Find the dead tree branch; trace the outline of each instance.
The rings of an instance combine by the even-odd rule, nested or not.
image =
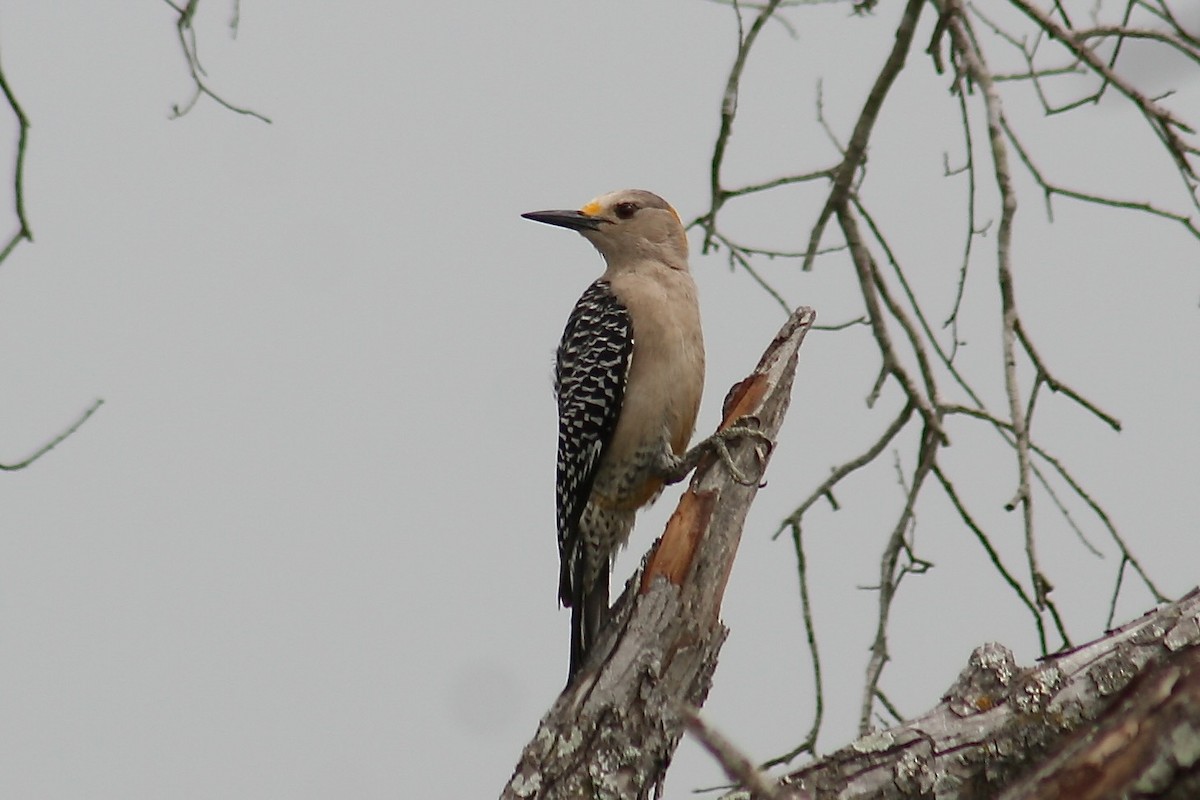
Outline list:
[[[26,213],[24,191],[24,174],[26,150],[30,125],[29,120],[11,88],[2,66],[0,66],[0,87],[10,108],[15,116],[18,126],[18,137],[13,176],[13,190],[15,210],[17,221],[17,230],[0,249],[0,265],[22,240],[33,241],[32,231]]]
[[[21,461],[10,464],[0,463],[0,471],[14,471],[26,468],[56,447],[80,428],[103,404],[103,399],[97,399],[92,405],[83,412],[77,420],[57,436]]]
[[[250,116],[270,125],[271,119],[252,109],[232,104],[210,88],[206,80],[207,74],[199,59],[197,39],[194,24],[194,19],[200,0],[188,0],[185,6],[180,7],[170,0],[163,1],[177,13],[176,27],[178,39],[193,83],[193,94],[186,102],[172,106],[172,118],[178,118],[186,115],[194,108],[200,97],[206,96],[228,110],[241,115]],[[240,23],[240,5],[235,3],[234,14],[230,24],[231,36],[236,37]]]
[[[944,798],[997,797],[1009,800],[1122,797],[1137,796],[1190,797],[1200,785],[1192,744],[1200,719],[1200,590],[1194,590],[1179,601],[1159,608],[1090,643],[1046,657],[1034,667],[1019,668],[1011,652],[1000,644],[977,647],[964,670],[934,709],[907,723],[871,733],[837,751],[783,777],[773,789],[776,797],[851,800],[900,800],[921,795]]]
[[[876,121],[894,81],[904,66],[925,0],[908,0],[896,29],[894,46],[870,91],[844,151],[843,160],[836,170],[832,185],[825,204],[810,234],[803,269],[810,271],[826,225],[829,220],[848,199],[855,176],[864,168],[868,144]]]
[[[1050,511],[1097,558],[1104,552],[1091,541],[1090,528],[1102,525],[1120,555],[1111,607],[1132,573],[1157,600],[1165,597],[1145,572],[1098,499],[1039,440],[1032,423],[1050,396],[1063,397],[1113,431],[1120,431],[1120,421],[1074,386],[1066,369],[1047,361],[1018,305],[1017,218],[1019,184],[1013,172],[1022,165],[1043,192],[1048,214],[1055,196],[1144,214],[1176,224],[1200,241],[1196,171],[1198,150],[1193,126],[1167,100],[1141,91],[1119,64],[1120,44],[1131,39],[1200,65],[1200,43],[1172,13],[1166,0],[1127,0],[1115,17],[1098,5],[1081,26],[1059,1],[1047,10],[1023,0],[998,9],[960,0],[913,0],[893,8],[895,39],[845,137],[826,113],[818,95],[816,121],[841,156],[836,166],[784,167],[779,178],[726,185],[725,160],[733,145],[738,92],[757,32],[768,19],[783,16],[788,3],[763,3],[749,32],[743,32],[739,15],[739,48],[728,77],[710,171],[711,205],[692,224],[703,228],[706,247],[725,247],[732,267],[748,272],[781,306],[788,304],[756,268],[759,259],[794,259],[803,271],[812,267],[817,254],[846,253],[862,298],[863,317],[879,352],[873,387],[865,400],[872,409],[887,386],[898,387],[903,401],[889,404],[881,436],[860,453],[846,458],[784,518],[774,536],[790,529],[798,563],[805,562],[798,533],[816,501],[824,497],[838,510],[837,489],[850,474],[873,466],[893,441],[916,441],[916,453],[901,458],[905,501],[881,538],[878,620],[862,696],[859,724],[868,725],[882,696],[881,673],[888,660],[886,629],[894,591],[909,568],[917,506],[930,483],[940,484],[963,523],[981,545],[984,559],[1031,614],[1044,653],[1053,647],[1050,630],[1068,644],[1066,625],[1051,596],[1052,583],[1038,555],[1039,523]],[[954,296],[943,325],[935,327],[910,279],[910,270],[874,215],[867,161],[881,112],[901,77],[925,6],[939,12],[926,49],[935,71],[946,75],[961,127],[962,156],[944,155],[944,179],[964,192],[966,236],[954,267]],[[1048,116],[1094,104],[1109,86],[1131,112],[1145,119],[1185,186],[1187,208],[1155,198],[1136,200],[1068,187],[1041,168],[1005,112],[1006,99],[1017,91],[1032,91]],[[987,424],[1011,451],[1013,486],[999,504],[1017,512],[1025,551],[1023,572],[1005,565],[958,487],[980,485],[972,476],[954,476],[939,461],[942,448],[950,442],[944,423],[950,414],[970,425]],[[819,191],[819,209],[810,227],[797,221],[796,232],[807,231],[807,240],[799,246],[763,248],[727,229],[721,210],[752,194],[758,199],[785,186],[794,191]],[[978,290],[981,265],[989,268],[998,311],[995,322],[1000,356],[992,367],[1003,387],[1003,398],[988,398],[958,364],[965,301]],[[1093,78],[1095,91],[1054,104],[1059,82]],[[821,247],[829,220],[837,220],[843,243]],[[1000,72],[992,65],[1015,55],[1025,69]],[[856,10],[875,12],[874,3],[861,3]],[[988,253],[980,245],[984,236],[992,239]]]
[[[500,797],[507,799],[601,797],[648,798],[661,782],[687,720],[683,708],[700,708],[706,697],[726,630],[720,621],[720,608],[747,511],[759,488],[738,483],[720,463],[702,462],[661,537],[648,554],[639,573],[630,579],[589,657],[540,724]],[[722,428],[743,417],[756,419],[762,431],[774,439],[787,411],[799,348],[816,315],[810,308],[800,308],[790,317],[766,351],[754,372],[732,388],[724,404]],[[730,449],[740,469],[752,469],[755,455],[751,441]]]

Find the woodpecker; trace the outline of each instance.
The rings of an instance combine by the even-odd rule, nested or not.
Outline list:
[[[631,532],[637,510],[656,500],[665,484],[681,479],[680,468],[694,429],[704,383],[705,358],[696,287],[689,270],[687,239],[679,215],[664,199],[646,190],[623,190],[599,196],[579,209],[523,213],[525,218],[577,231],[597,249],[607,265],[603,274],[585,290],[570,315],[556,355],[555,382],[559,417],[556,494],[558,541],[560,560],[559,601],[572,609],[570,675],[576,674],[607,616],[611,562]]]

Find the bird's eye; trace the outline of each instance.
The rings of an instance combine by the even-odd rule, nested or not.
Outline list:
[[[635,214],[638,209],[637,203],[627,201],[619,203],[614,206],[614,212],[619,219],[629,219]]]

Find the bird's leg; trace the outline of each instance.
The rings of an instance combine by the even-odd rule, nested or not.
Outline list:
[[[693,470],[706,455],[715,454],[724,464],[735,481],[746,486],[759,485],[765,466],[765,460],[774,446],[773,440],[764,433],[751,425],[758,422],[749,417],[741,417],[732,425],[721,430],[694,446],[681,456],[676,456],[666,444],[656,464],[656,470],[668,485],[681,481]],[[766,447],[766,454],[755,445],[755,453],[759,463],[759,475],[755,478],[748,478],[734,463],[728,449],[728,441],[748,438],[755,439]]]

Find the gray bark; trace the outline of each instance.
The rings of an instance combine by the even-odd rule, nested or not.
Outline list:
[[[507,800],[538,798],[646,798],[659,786],[683,731],[685,708],[703,705],[726,631],[719,619],[721,600],[740,539],[744,519],[759,486],[737,483],[725,466],[710,458],[702,461],[664,532],[618,600],[588,659],[543,719],[532,741],[527,745],[501,797]],[[799,348],[816,315],[810,308],[796,310],[766,351],[754,373],[734,387],[725,401],[723,428],[751,419],[773,441],[786,413]],[[747,475],[761,475],[770,456],[750,437],[729,447],[735,466]]]
[[[1033,667],[1018,668],[1010,651],[994,643],[977,648],[966,667],[938,706],[913,721],[863,738],[782,778],[776,795],[781,798],[878,799],[932,797],[959,800],[1000,797],[1004,800],[1200,797],[1200,590],[1195,590],[1177,602],[1160,607],[1090,643],[1046,657]]]

